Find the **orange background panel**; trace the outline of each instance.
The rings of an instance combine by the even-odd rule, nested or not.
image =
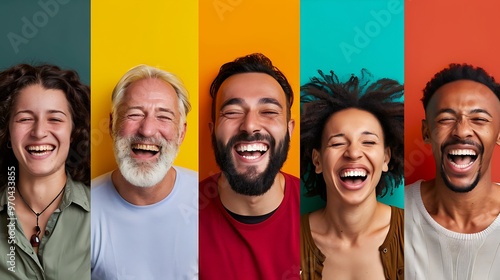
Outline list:
[[[299,121],[299,54],[299,12],[300,6],[298,0],[286,1],[271,1],[257,0],[251,1],[233,0],[199,1],[199,148],[199,180],[220,171],[214,158],[209,128],[208,124],[211,120],[211,98],[209,92],[210,85],[217,74],[221,65],[238,57],[257,52],[265,54],[285,75],[292,86],[294,93],[294,102],[292,110],[292,117],[295,121],[295,127],[291,140],[290,150],[283,171],[299,177]]]
[[[422,142],[421,121],[424,117],[424,110],[420,100],[423,94],[422,90],[434,74],[447,67],[449,63],[467,63],[484,68],[491,75],[500,81],[500,58],[498,32],[500,25],[497,14],[500,9],[500,2],[494,1],[446,0],[432,1],[405,1],[405,171],[406,185],[420,179],[430,179],[435,177],[435,166],[430,147]],[[492,170],[500,171],[500,147],[497,146],[494,154]],[[493,172],[493,181],[500,181],[500,172]]]

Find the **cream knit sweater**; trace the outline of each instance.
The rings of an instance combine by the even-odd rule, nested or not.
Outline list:
[[[428,214],[421,199],[420,186],[421,180],[405,187],[405,280],[500,280],[500,214],[490,226],[481,232],[470,234],[456,233],[441,226]]]

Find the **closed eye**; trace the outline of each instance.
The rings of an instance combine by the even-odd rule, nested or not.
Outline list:
[[[262,114],[269,115],[276,115],[279,113],[275,111],[265,111],[261,113],[264,113]]]
[[[438,120],[438,123],[443,124],[447,124],[455,122],[457,120],[454,118],[442,118]]]
[[[489,122],[489,120],[484,118],[481,118],[477,117],[479,118],[474,118],[470,119],[474,122],[478,122],[483,123]]]
[[[167,116],[158,116],[158,120],[159,119],[163,121],[167,121],[172,120],[172,118]]]
[[[17,122],[23,123],[24,122],[28,122],[34,120],[31,118],[20,118],[22,119],[18,119]]]
[[[225,112],[221,112],[221,116],[226,118],[231,119],[237,118],[243,115],[244,114],[240,111],[227,111]]]
[[[333,143],[328,146],[330,147],[339,147],[345,145],[345,143]]]
[[[127,114],[127,118],[131,119],[136,120],[140,118],[143,118],[144,115],[140,114],[129,114],[128,116]]]

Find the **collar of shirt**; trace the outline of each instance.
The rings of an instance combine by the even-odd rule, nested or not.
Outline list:
[[[62,200],[58,208],[60,211],[64,211],[67,207],[73,203],[81,207],[84,211],[89,212],[90,210],[90,204],[89,197],[87,193],[84,188],[89,188],[83,184],[75,182],[71,178],[68,173],[67,177],[66,188],[64,192]],[[0,212],[5,210],[9,200],[9,189],[7,184],[4,189],[0,194]]]

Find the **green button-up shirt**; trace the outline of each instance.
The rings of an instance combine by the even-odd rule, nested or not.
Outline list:
[[[65,192],[59,206],[49,218],[37,255],[24,234],[22,228],[15,215],[15,209],[18,204],[23,202],[14,198],[12,191],[16,191],[15,187],[11,189],[13,183],[0,189],[0,279],[65,279],[86,280],[90,279],[90,188],[79,182],[75,182],[68,176]]]

